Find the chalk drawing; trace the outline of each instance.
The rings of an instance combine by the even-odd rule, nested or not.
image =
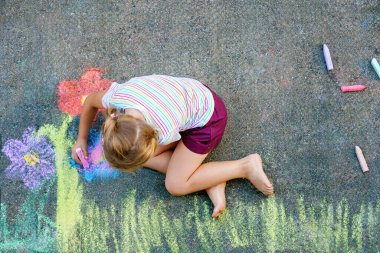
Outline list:
[[[54,156],[54,151],[51,144],[47,140],[46,138],[36,138],[34,128],[27,128],[24,132],[21,140],[8,140],[2,148],[3,153],[10,159],[11,163],[5,170],[6,176],[11,179],[22,180],[27,188],[34,189],[38,187],[43,180],[49,179],[55,175]]]
[[[64,113],[69,113],[73,117],[79,115],[86,97],[90,94],[94,92],[103,90],[107,90],[113,81],[106,79],[101,79],[103,73],[100,69],[96,68],[88,68],[82,75],[79,80],[67,80],[61,81],[58,85],[58,106],[60,110]]]
[[[38,190],[28,191],[28,192],[25,202],[22,204],[14,221],[8,224],[6,219],[7,207],[4,203],[1,203],[0,218],[0,252],[7,252],[12,250],[12,252],[56,252],[56,227],[55,222],[50,219],[44,212],[47,200],[51,190],[55,182],[54,177],[52,180],[42,182]]]
[[[82,74],[78,81],[77,80],[61,81],[58,85],[57,101],[59,109],[64,113],[68,113],[71,117],[78,116],[75,120],[79,121],[79,115],[81,111],[83,103],[88,95],[94,92],[102,90],[107,90],[113,81],[106,79],[102,79],[103,72],[97,68],[89,68]],[[78,170],[79,174],[87,181],[90,182],[97,179],[116,179],[119,175],[119,171],[110,167],[104,158],[102,150],[102,138],[99,125],[95,125],[90,131],[88,138],[88,148],[90,168],[89,169],[85,169],[80,165],[71,159],[71,165]],[[76,129],[76,135],[78,129]]]
[[[72,159],[70,161],[71,165],[78,170],[79,174],[88,182],[99,179],[100,180],[108,180],[115,179],[119,176],[120,172],[116,169],[111,167],[105,159],[103,154],[102,143],[102,135],[100,131],[96,127],[91,129],[88,138],[88,156],[89,168],[85,169],[82,165],[78,164]]]
[[[53,144],[55,150],[57,179],[57,198],[56,221],[57,232],[56,236],[58,251],[67,252],[72,252],[73,248],[68,244],[69,238],[75,235],[75,228],[83,219],[82,211],[81,211],[83,195],[83,186],[80,182],[80,178],[77,171],[71,167],[69,161],[70,157],[68,152],[74,143],[74,140],[66,138],[68,127],[72,120],[71,116],[66,116],[63,121],[60,127],[56,127],[52,125],[45,125],[38,131],[40,135],[48,137]]]
[[[372,228],[379,228],[379,213],[367,217],[366,213],[369,207],[362,206],[361,212],[351,215],[347,203],[344,199],[334,208],[332,204],[323,205],[316,207],[305,208],[301,197],[298,202],[297,214],[287,214],[284,205],[273,197],[265,200],[259,205],[240,202],[226,210],[220,219],[212,219],[209,204],[205,201],[200,201],[199,197],[194,197],[193,206],[195,211],[190,213],[184,213],[182,218],[172,218],[165,211],[165,205],[162,201],[153,206],[149,199],[137,206],[136,201],[136,191],[132,191],[125,199],[120,221],[112,226],[109,220],[117,220],[113,209],[101,209],[92,202],[87,203],[84,207],[84,213],[86,220],[79,223],[75,234],[70,240],[70,244],[87,249],[98,249],[98,252],[107,252],[108,249],[113,248],[121,252],[151,252],[158,249],[171,252],[186,252],[190,249],[196,252],[213,252],[230,251],[234,249],[249,249],[254,252],[273,252],[278,251],[333,252],[345,249],[349,252],[360,252],[363,248],[363,231],[370,218]],[[192,227],[196,233],[196,239],[188,232]],[[370,231],[369,236],[376,236],[376,230]],[[197,246],[193,244],[194,240],[198,241]],[[352,229],[347,225],[353,223]],[[368,246],[376,242],[368,242]],[[379,201],[376,208],[380,207]]]

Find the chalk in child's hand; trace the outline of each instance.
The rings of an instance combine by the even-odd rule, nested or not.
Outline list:
[[[366,89],[368,87],[364,85],[352,85],[350,86],[341,86],[340,88],[342,92],[349,92],[362,91]]]
[[[360,164],[361,168],[364,174],[365,173],[369,171],[369,169],[365,159],[361,149],[359,148],[361,147],[355,146],[355,151]]]
[[[376,72],[380,79],[380,66],[379,64],[375,58],[374,57],[371,61],[371,63]]]
[[[323,44],[323,52],[327,68],[328,71],[333,70],[333,65],[329,49],[326,44]]]
[[[89,164],[87,160],[85,158],[83,152],[81,148],[77,148],[76,151],[77,154],[85,169],[88,169],[89,168]]]

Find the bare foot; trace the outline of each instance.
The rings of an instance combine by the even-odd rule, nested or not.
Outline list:
[[[248,156],[244,159],[247,159],[247,166],[248,170],[247,177],[254,186],[265,195],[268,196],[272,195],[274,193],[274,189],[273,186],[268,179],[263,169],[262,161],[260,155],[256,154],[252,154]]]
[[[212,217],[218,217],[224,210],[226,206],[225,190],[226,182],[220,184],[210,188],[206,190],[207,193],[214,206],[214,211],[213,209]]]

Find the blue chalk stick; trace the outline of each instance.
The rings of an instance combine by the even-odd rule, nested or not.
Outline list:
[[[328,71],[333,70],[333,65],[329,49],[326,44],[323,44],[323,52],[327,68]]]
[[[380,79],[380,66],[376,59],[374,57],[371,62],[372,65],[376,72]]]

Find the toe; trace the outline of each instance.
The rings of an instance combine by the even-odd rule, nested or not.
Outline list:
[[[274,193],[274,189],[272,185],[269,187],[267,187],[264,193],[266,196],[270,196]]]
[[[213,211],[212,216],[214,218],[218,217],[224,210],[225,209],[225,205],[221,204],[223,205],[217,206],[215,207]]]

